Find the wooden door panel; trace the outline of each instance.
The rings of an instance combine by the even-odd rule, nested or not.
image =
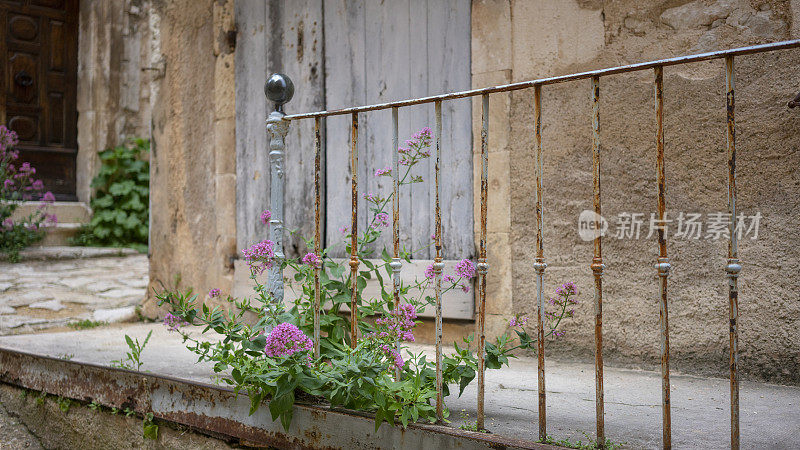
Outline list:
[[[0,52],[5,62],[0,69],[3,83],[0,99],[0,119],[20,136],[20,158],[37,167],[37,175],[59,200],[75,200],[75,171],[77,152],[77,113],[76,109],[77,91],[77,34],[78,0],[0,0],[0,39]]]

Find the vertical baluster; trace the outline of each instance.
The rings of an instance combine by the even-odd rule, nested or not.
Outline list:
[[[393,257],[390,263],[390,267],[392,271],[393,291],[394,306],[398,307],[400,303],[400,272],[402,267],[402,263],[399,254],[400,249],[399,238],[399,187],[400,167],[399,162],[398,111],[398,107],[392,107],[392,124],[393,166],[392,170],[393,188],[393,200],[392,204],[393,212],[393,223],[392,227],[393,235]],[[401,373],[399,367],[395,371],[396,379],[400,379]],[[395,344],[397,351],[398,344]]]
[[[437,422],[443,422],[443,384],[442,361],[442,277],[443,266],[441,236],[442,232],[440,208],[440,194],[441,190],[440,179],[441,147],[442,123],[441,101],[435,101],[435,108],[435,190],[435,258],[433,266],[435,277],[435,293],[436,307],[435,318],[436,334],[435,338],[436,352],[436,387],[437,395],[436,404]]]
[[[479,279],[478,314],[476,335],[478,342],[477,352],[478,356],[478,393],[476,427],[479,431],[484,429],[485,360],[485,311],[486,289],[486,278],[488,271],[488,265],[486,261],[487,209],[488,185],[488,144],[489,122],[489,94],[482,94],[481,159],[480,217],[480,234],[479,255],[477,267]]]
[[[734,60],[732,55],[725,57],[726,77],[727,141],[728,169],[728,208],[731,215],[730,236],[726,269],[729,283],[729,332],[730,344],[729,353],[730,375],[731,429],[731,449],[739,449],[739,391],[738,368],[738,275],[742,268],[738,259],[736,220],[736,186],[735,171],[736,165],[735,126],[734,73]]]
[[[656,266],[659,278],[659,290],[661,339],[662,403],[662,442],[665,449],[671,448],[671,423],[670,400],[669,361],[669,337],[668,314],[667,280],[671,266],[667,257],[667,252],[665,230],[663,226],[665,217],[665,189],[664,145],[663,122],[663,66],[654,67],[655,83],[654,88],[655,100],[657,163],[657,211],[659,224],[658,235],[659,258]]]
[[[351,195],[351,256],[350,260],[351,274],[351,347],[356,348],[358,339],[357,306],[358,289],[357,284],[358,267],[359,267],[357,234],[358,202],[357,184],[358,174],[358,117],[357,113],[352,113],[351,140],[351,171],[352,181],[351,186],[352,190]]]
[[[264,88],[266,97],[274,103],[274,111],[269,114],[266,125],[269,144],[270,171],[271,175],[270,186],[270,207],[272,215],[270,221],[270,238],[274,243],[275,258],[279,261],[284,258],[283,245],[284,221],[284,171],[285,139],[289,129],[289,122],[283,119],[284,115],[283,105],[293,98],[294,87],[290,78],[284,74],[274,73],[267,80]],[[276,303],[282,303],[284,296],[283,270],[281,264],[275,264],[268,270],[268,290],[272,299]]]
[[[537,291],[537,324],[538,330],[537,341],[538,347],[537,351],[538,361],[538,403],[539,437],[541,441],[547,437],[546,426],[545,362],[544,347],[544,327],[543,320],[544,310],[543,287],[543,275],[547,266],[544,260],[543,251],[542,182],[541,112],[541,85],[537,83],[534,87],[534,129],[535,133],[534,142],[535,162],[534,166],[535,180],[535,212],[537,233],[536,234],[536,255],[533,267],[536,273]]]
[[[320,357],[320,288],[320,273],[322,266],[321,255],[321,227],[320,223],[321,215],[321,185],[320,181],[321,163],[321,136],[320,117],[316,117],[314,125],[315,170],[314,175],[315,207],[315,227],[314,250],[315,255],[320,258],[320,262],[314,272],[314,290],[315,294],[314,299],[314,351],[315,357]]]
[[[602,237],[599,231],[601,227],[601,197],[600,174],[600,139],[599,92],[599,77],[593,77],[591,82],[592,94],[592,139],[593,161],[593,203],[595,215],[595,229],[598,230],[593,243],[593,259],[590,267],[594,275],[595,287],[594,299],[595,311],[595,361],[596,383],[596,428],[597,442],[600,447],[605,447],[604,422],[603,358],[602,311],[602,280],[604,268],[601,243]]]

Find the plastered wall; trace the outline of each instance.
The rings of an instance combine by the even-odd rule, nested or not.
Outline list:
[[[670,1],[482,0],[473,2],[473,84],[477,87],[733,47],[799,38],[800,1]],[[796,240],[800,178],[798,148],[800,113],[785,106],[800,88],[797,73],[800,51],[789,51],[736,58],[736,98],[739,210],[747,215],[762,214],[758,238],[740,241],[740,360],[744,377],[800,383],[800,296],[793,270],[800,256]],[[652,71],[601,78],[601,162],[603,213],[611,226],[604,242],[604,333],[606,361],[650,368],[658,364],[659,340],[655,235],[647,238],[650,214],[656,211],[655,133]],[[544,195],[545,294],[549,296],[562,281],[575,280],[580,290],[580,304],[564,338],[547,343],[547,357],[590,357],[594,351],[592,245],[581,240],[577,229],[580,211],[592,208],[591,112],[589,80],[543,88]],[[489,234],[495,249],[491,262],[489,311],[499,323],[513,313],[535,314],[533,183],[533,90],[493,96],[491,109]],[[675,219],[680,212],[708,214],[727,210],[724,73],[722,60],[664,68],[667,218]],[[725,271],[727,240],[673,238],[674,228],[668,232],[668,252],[673,268],[669,281],[672,363],[675,370],[726,376],[728,352],[728,304]],[[644,221],[639,239],[615,238],[619,213],[643,213]],[[477,127],[479,112],[475,107],[473,123]]]

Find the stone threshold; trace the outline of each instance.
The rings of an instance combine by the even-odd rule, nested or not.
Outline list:
[[[60,246],[32,246],[20,252],[20,261],[36,261],[59,260],[110,257],[130,256],[140,254],[136,250],[129,248],[100,247]],[[6,260],[5,255],[0,255],[0,261]]]
[[[295,405],[291,427],[285,431],[278,420],[273,423],[266,403],[253,415],[248,415],[250,402],[245,394],[235,395],[230,388],[170,376],[132,371],[88,363],[77,362],[8,349],[0,347],[0,382],[6,384],[83,402],[92,402],[109,408],[128,409],[142,416],[151,412],[156,419],[172,425],[185,426],[201,433],[236,441],[249,446],[268,446],[280,448],[439,448],[481,449],[496,448],[521,449],[554,449],[558,447],[537,443],[434,425],[411,424],[405,429],[384,424],[375,433],[373,417],[365,413],[314,405]]]

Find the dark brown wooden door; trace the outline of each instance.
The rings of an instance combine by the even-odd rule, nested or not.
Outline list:
[[[30,162],[37,170],[37,175],[59,200],[76,200],[77,114],[76,108],[77,72],[78,0],[0,0],[0,54],[3,58],[0,74],[3,83],[0,92],[0,121],[19,135],[20,160]]]

